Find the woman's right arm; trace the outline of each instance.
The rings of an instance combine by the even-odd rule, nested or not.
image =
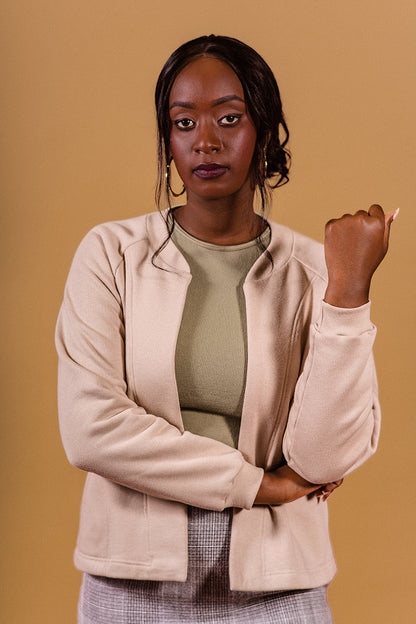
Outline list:
[[[148,412],[134,401],[127,387],[125,371],[125,335],[122,286],[123,256],[116,241],[109,240],[110,236],[104,228],[95,228],[82,242],[75,256],[66,285],[64,299],[57,323],[56,342],[59,358],[58,381],[58,397],[60,426],[64,447],[70,462],[81,469],[98,474],[129,488],[160,498],[178,501],[200,507],[219,510],[230,506],[251,508],[263,477],[263,470],[247,462],[239,451],[215,440],[181,431],[162,417]],[[148,357],[159,357],[153,351]]]

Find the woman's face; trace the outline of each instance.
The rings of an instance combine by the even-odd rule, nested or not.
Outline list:
[[[172,126],[170,138],[170,150],[179,174],[187,188],[188,201],[194,197],[209,199],[223,198],[242,191],[251,191],[251,165],[256,142],[256,130],[247,110],[242,86],[236,74],[226,63],[211,57],[202,57],[193,61],[180,72],[175,81],[171,90],[169,102],[169,110]]]

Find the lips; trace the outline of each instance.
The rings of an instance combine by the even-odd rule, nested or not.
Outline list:
[[[228,169],[227,167],[216,163],[203,163],[194,169],[193,173],[199,177],[205,179],[210,179],[219,177],[225,173]]]

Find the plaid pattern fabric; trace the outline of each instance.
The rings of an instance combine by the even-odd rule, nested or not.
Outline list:
[[[84,575],[79,604],[79,624],[245,624],[332,624],[332,616],[326,600],[326,587],[304,590],[268,592],[242,592],[229,590],[228,565],[232,510],[228,509],[223,512],[216,512],[190,507],[188,532],[189,550],[188,578],[186,582],[145,581],[116,579]]]

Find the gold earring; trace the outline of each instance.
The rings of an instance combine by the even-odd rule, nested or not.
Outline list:
[[[170,163],[172,162],[172,158],[170,158],[170,159],[166,166],[166,171],[165,175],[166,179],[166,184],[168,189],[174,197],[178,197],[182,195],[185,191],[185,185],[183,185],[183,188],[181,192],[177,193],[172,189],[170,182]]]
[[[267,146],[265,146],[263,152],[263,179],[266,180],[267,176],[268,167],[267,156]]]

